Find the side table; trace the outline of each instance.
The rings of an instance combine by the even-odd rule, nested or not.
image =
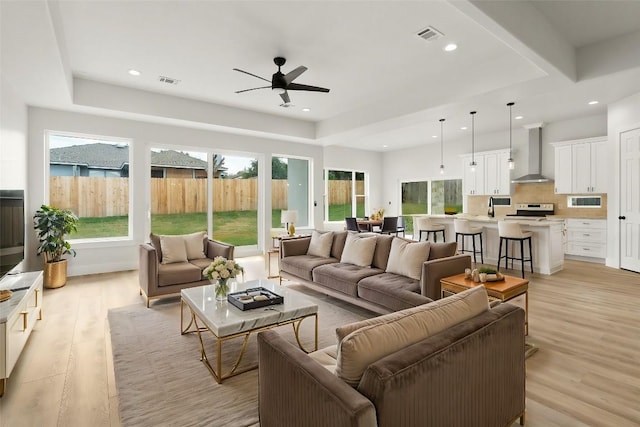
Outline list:
[[[269,249],[266,254],[267,272],[267,278],[272,279],[270,278],[275,278],[279,277],[279,248],[275,247],[270,249]],[[272,256],[276,254],[276,260],[278,264],[277,274],[272,274],[272,266],[271,268],[272,260]]]
[[[442,296],[445,297],[445,292],[454,293],[458,293],[476,286],[484,285],[490,298],[492,297],[505,302],[524,294],[525,298],[525,335],[528,335],[528,287],[529,281],[523,278],[507,275],[503,275],[505,280],[481,283],[465,278],[465,273],[440,279]]]

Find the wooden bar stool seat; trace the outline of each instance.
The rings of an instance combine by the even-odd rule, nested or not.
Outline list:
[[[456,243],[458,243],[458,237],[462,236],[462,243],[460,251],[461,253],[468,252],[473,253],[474,263],[477,263],[476,254],[479,253],[481,258],[481,263],[484,263],[483,256],[483,248],[482,227],[475,227],[471,226],[468,220],[460,219],[454,219],[454,226],[456,237]],[[465,239],[470,236],[472,240],[472,250],[465,250]],[[476,236],[479,236],[479,249],[476,248]]]
[[[522,278],[525,278],[524,265],[526,262],[530,263],[531,273],[533,273],[532,246],[532,232],[528,231],[523,231],[519,223],[507,221],[498,221],[498,230],[500,239],[499,248],[499,256],[497,270],[499,271],[501,260],[505,258],[505,268],[508,268],[508,261],[511,260],[511,268],[513,268],[513,260],[519,260],[521,264],[521,270]],[[519,242],[520,249],[519,256],[514,256],[513,251],[510,257],[509,252],[509,242]],[[529,253],[529,257],[525,259],[524,246],[524,242],[528,240]],[[504,256],[502,250],[504,240],[505,242],[505,247]]]

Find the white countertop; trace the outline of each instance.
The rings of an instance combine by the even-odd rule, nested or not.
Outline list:
[[[499,216],[491,217],[484,215],[457,214],[455,215],[434,215],[430,216],[439,220],[448,219],[452,221],[455,219],[465,219],[470,221],[486,223],[487,224],[496,224],[500,221],[505,220],[516,222],[520,224],[530,226],[545,227],[562,222],[564,218],[558,218],[540,217],[540,219],[520,219],[514,216]]]

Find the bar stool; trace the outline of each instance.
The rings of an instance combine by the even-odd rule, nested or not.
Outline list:
[[[497,270],[499,271],[501,258],[505,258],[505,268],[508,268],[508,261],[511,260],[511,265],[513,269],[513,260],[520,260],[521,264],[522,278],[525,278],[524,267],[525,262],[530,262],[531,272],[533,274],[532,247],[532,232],[528,232],[522,231],[520,224],[516,222],[502,221],[498,221],[498,230],[500,239],[499,250],[499,256]],[[510,256],[508,247],[510,241],[516,241],[520,243],[520,257]],[[529,253],[529,258],[524,258],[524,241],[528,239]],[[505,242],[505,256],[502,255],[502,251],[503,239]]]
[[[445,232],[446,228],[445,225],[441,224],[434,223],[430,217],[424,216],[415,218],[416,225],[415,229],[419,231],[419,236],[418,241],[422,241],[422,234],[427,232],[427,240],[429,240],[429,235],[433,233],[433,241],[437,243],[437,233],[441,232],[443,242],[446,242]]]
[[[483,250],[482,227],[474,227],[470,225],[468,220],[460,219],[454,219],[454,226],[456,237],[456,243],[458,243],[458,236],[462,236],[462,240],[461,251],[462,253],[467,252],[473,253],[474,263],[477,263],[476,256],[477,253],[480,253],[481,259],[481,263],[485,264],[484,263],[483,256]],[[473,250],[465,250],[465,241],[467,236],[471,236],[472,240],[472,244]],[[476,236],[479,236],[480,240],[480,249],[476,251]]]

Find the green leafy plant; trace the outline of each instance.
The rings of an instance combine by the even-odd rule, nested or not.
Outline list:
[[[77,231],[78,217],[69,210],[65,210],[45,205],[43,205],[36,212],[34,216],[34,227],[37,231],[40,242],[37,252],[38,255],[44,254],[45,262],[50,263],[61,261],[63,255],[69,254],[75,257],[76,253],[71,247],[70,243],[66,241],[64,236]]]
[[[495,269],[486,267],[482,267],[479,269],[479,273],[494,274],[498,273],[497,272]]]

